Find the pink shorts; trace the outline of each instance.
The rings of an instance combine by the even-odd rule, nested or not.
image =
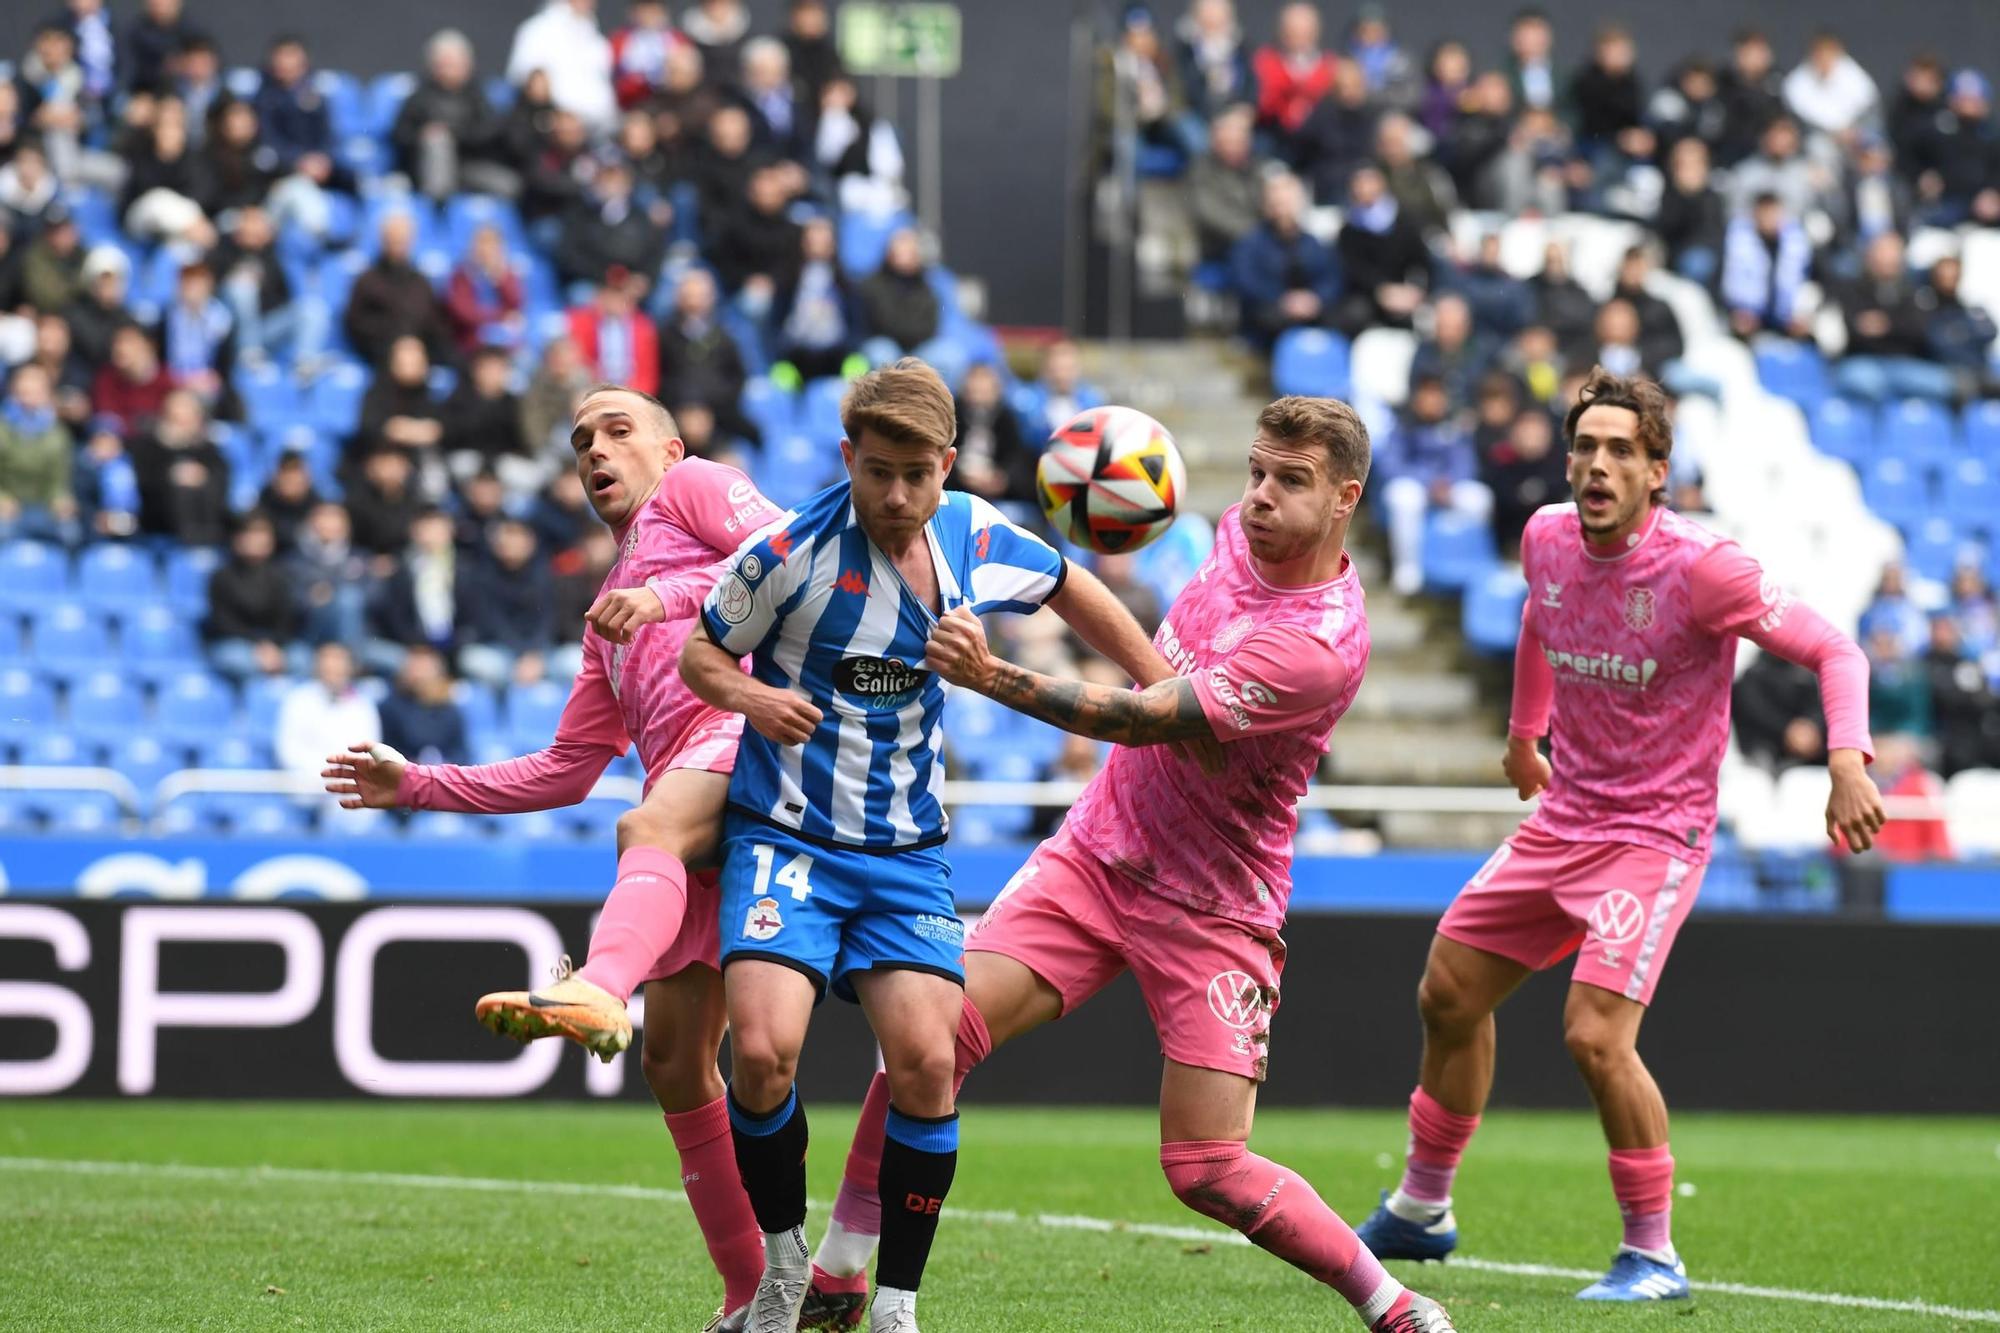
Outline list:
[[[685,911],[680,930],[674,941],[642,980],[648,982],[673,976],[698,963],[720,972],[719,952],[720,940],[718,921],[720,895],[718,870],[704,870],[688,875]]]
[[[697,963],[719,971],[719,870],[701,870],[688,876],[686,905],[682,925],[672,945],[648,973],[644,981],[666,979]],[[680,746],[661,769],[661,774],[682,769],[729,774],[733,767],[743,723],[742,715],[714,711],[690,728]]]
[[[1075,844],[1065,827],[1043,842],[966,937],[966,952],[991,952],[1015,959],[1056,989],[1067,1014],[1130,967],[1154,1021],[1164,1056],[1183,1064],[1239,1075],[1260,1082],[1266,1076],[1271,1018],[1277,1006],[1286,945],[1276,934],[1168,901],[1117,873]]]
[[[1460,892],[1439,923],[1438,933],[1459,943],[1516,961],[1535,970],[1547,969],[1575,950],[1578,954],[1572,978],[1648,1005],[1668,954],[1696,898],[1704,868],[1653,849],[1622,842],[1575,842],[1524,827],[1502,844]]]

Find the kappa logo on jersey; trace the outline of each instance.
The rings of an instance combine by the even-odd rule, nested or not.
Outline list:
[[[1652,589],[1643,587],[1635,587],[1627,590],[1624,609],[1624,622],[1635,631],[1648,629],[1655,621],[1655,598]]]
[[[789,532],[789,528],[778,532],[769,537],[766,542],[772,553],[782,560],[788,559],[792,550],[792,542]]]
[[[857,571],[849,570],[843,572],[834,585],[837,590],[849,594],[866,596],[869,587],[867,579]]]
[[[1657,673],[1658,662],[1649,657],[1637,662],[1627,661],[1621,654],[1560,651],[1544,646],[1544,656],[1553,670],[1566,673],[1572,678],[1644,691]]]
[[[753,598],[750,588],[739,574],[731,572],[718,584],[717,611],[723,621],[732,626],[744,624],[751,614]]]
[[[1207,984],[1207,1000],[1212,1012],[1221,1022],[1232,1029],[1245,1030],[1255,1026],[1266,1005],[1263,988],[1250,976],[1240,971],[1232,970],[1219,973]]]
[[[782,929],[784,925],[777,900],[771,897],[763,897],[754,902],[747,913],[742,933],[745,938],[760,941],[767,941],[775,937]]]
[[[1553,581],[1546,582],[1541,605],[1547,608],[1556,609],[1561,609],[1563,605],[1560,599],[1563,584]]]
[[[1219,653],[1229,653],[1239,646],[1248,636],[1254,625],[1254,618],[1246,614],[1238,617],[1223,628],[1212,640],[1212,648]]]
[[[1621,945],[1637,937],[1644,917],[1644,909],[1637,897],[1626,890],[1610,890],[1599,898],[1587,914],[1587,923],[1591,934],[1606,945]]]
[[[928,673],[917,670],[899,658],[857,657],[843,658],[833,672],[834,684],[841,693],[866,699],[872,707],[879,709],[899,709],[925,684]]]
[[[975,546],[975,556],[982,561],[989,558],[992,538],[991,525],[980,529]]]

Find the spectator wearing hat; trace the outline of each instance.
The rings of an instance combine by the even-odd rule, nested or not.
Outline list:
[[[90,249],[79,268],[81,297],[60,309],[69,325],[74,352],[94,371],[108,363],[114,331],[132,321],[128,306],[130,261],[124,251],[114,246],[102,245]]]
[[[23,295],[37,310],[63,310],[71,306],[81,294],[83,254],[78,229],[66,206],[56,202],[43,212],[41,232],[24,250],[21,273]]]

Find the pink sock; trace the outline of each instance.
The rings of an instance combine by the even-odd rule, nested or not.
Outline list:
[[[765,1250],[762,1235],[737,1167],[726,1096],[693,1111],[664,1115],[680,1159],[683,1185],[717,1271],[725,1281],[725,1305],[732,1311],[751,1302],[765,1265]]]
[[[956,1097],[970,1071],[991,1054],[992,1040],[983,1016],[968,997],[963,1003],[955,1046],[956,1058],[953,1090]]]
[[[627,850],[619,857],[616,880],[590,941],[587,960],[578,974],[623,1000],[630,997],[650,968],[665,954],[679,932],[686,908],[686,873],[682,862],[659,848],[642,846]]]
[[[1346,1223],[1323,1202],[1307,1181],[1289,1170],[1249,1152],[1243,1143],[1231,1141],[1184,1141],[1161,1145],[1161,1164],[1176,1195],[1191,1208],[1236,1229],[1254,1243],[1336,1290],[1370,1322],[1380,1318],[1402,1291]]]
[[[1454,1176],[1464,1150],[1478,1126],[1481,1117],[1457,1114],[1443,1107],[1420,1086],[1412,1092],[1409,1104],[1410,1142],[1400,1191],[1409,1199],[1442,1204],[1450,1199]]]
[[[866,1094],[832,1212],[832,1218],[850,1231],[875,1236],[881,1233],[881,1212],[878,1184],[889,1098],[887,1076],[879,1070],[874,1076]]]
[[[1613,1188],[1623,1218],[1625,1247],[1655,1252],[1669,1252],[1672,1248],[1670,1229],[1674,1163],[1668,1144],[1646,1149],[1614,1149],[1609,1152],[1609,1167]]]

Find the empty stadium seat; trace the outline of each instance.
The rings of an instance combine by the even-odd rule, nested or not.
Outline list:
[[[163,736],[199,743],[228,729],[235,709],[232,691],[220,678],[204,671],[188,671],[164,681],[158,695],[158,729]]]
[[[2000,400],[1989,399],[1970,405],[1963,414],[1960,422],[1965,447],[1972,455],[1991,465],[2000,466]]]
[[[21,617],[8,609],[0,608],[0,661],[12,661],[20,659],[25,651],[25,632]]]
[[[1906,399],[1883,408],[1880,420],[1880,436],[1883,449],[1888,453],[1924,465],[1941,463],[1953,457],[1957,422],[1941,404],[1923,399]]]
[[[200,741],[196,747],[196,759],[200,768],[223,770],[267,770],[276,767],[271,741],[238,733],[211,736]]]
[[[1528,592],[1527,584],[1519,571],[1511,568],[1496,568],[1466,585],[1462,611],[1462,628],[1468,644],[1477,651],[1495,656],[1512,654],[1520,633],[1522,608]]]
[[[30,766],[47,767],[67,767],[94,766],[98,757],[93,747],[80,740],[73,731],[49,729],[37,732],[23,739],[18,746],[19,763]]]
[[[222,812],[232,833],[241,836],[286,837],[306,831],[309,826],[310,816],[306,808],[293,798],[276,793],[252,793],[229,796]]]
[[[164,806],[156,815],[156,827],[163,833],[182,835],[201,835],[218,833],[229,828],[229,807],[233,798],[219,793],[191,792],[178,796]]]
[[[1982,532],[1990,536],[2000,535],[2000,459],[1991,462],[1975,457],[1959,458],[1949,465],[1941,477],[1944,513],[1965,533]]]
[[[1346,398],[1350,392],[1349,349],[1346,340],[1337,334],[1318,329],[1300,328],[1288,330],[1280,336],[1274,348],[1272,367],[1273,382],[1279,394]]]
[[[479,839],[489,836],[490,825],[485,818],[452,811],[419,811],[412,816],[405,827],[406,835],[414,838],[458,841]]]
[[[1949,518],[1938,516],[1913,522],[1905,530],[1905,564],[1909,569],[1922,577],[1943,582],[1949,579],[1964,546],[1961,536]]]
[[[1930,514],[1931,506],[1928,484],[1922,471],[1910,461],[1899,457],[1878,457],[1866,464],[1862,472],[1863,495],[1870,510],[1886,521],[1900,525],[1918,522]]]
[[[773,504],[788,508],[820,489],[830,476],[839,456],[834,443],[817,441],[803,435],[787,435],[766,442],[756,479],[760,490]]]
[[[832,448],[844,435],[839,406],[846,390],[845,381],[830,377],[811,381],[805,386],[798,405],[799,430],[821,447]]]
[[[299,683],[295,678],[280,676],[276,677],[255,677],[244,683],[241,711],[235,720],[237,730],[255,736],[269,737],[275,733],[277,715],[285,695]]]
[[[306,409],[308,423],[332,436],[342,438],[351,435],[358,429],[362,402],[369,385],[369,374],[356,363],[343,363],[333,367],[313,382]]]
[[[46,606],[30,618],[30,635],[34,660],[46,670],[58,675],[74,675],[103,665],[110,656],[114,645],[111,630],[106,620],[77,603],[60,601]]]
[[[29,540],[12,540],[0,546],[0,608],[33,609],[46,603],[48,599],[63,592],[68,582],[68,563],[60,548],[51,544]]]
[[[222,562],[221,552],[213,548],[185,547],[168,552],[165,565],[166,604],[182,616],[197,620],[206,614],[208,581]]]
[[[296,420],[302,409],[299,392],[290,374],[272,362],[257,364],[239,364],[233,372],[232,382],[242,402],[246,420],[255,427],[269,429],[282,427]]]
[[[1831,394],[1831,386],[1825,362],[1816,348],[1808,344],[1787,339],[1773,338],[1761,341],[1754,352],[1759,381],[1767,391],[1793,402],[1809,413]]]
[[[105,792],[87,791],[48,792],[43,810],[52,832],[82,836],[107,834],[120,829],[124,819],[124,812],[117,798]]]
[[[796,430],[798,404],[794,396],[776,385],[768,377],[758,376],[748,380],[740,397],[740,404],[744,412],[758,428],[765,440],[771,440]]]
[[[148,803],[159,782],[169,774],[186,768],[187,755],[182,748],[164,743],[160,738],[150,734],[134,734],[121,738],[111,745],[104,758],[106,765],[123,775]]]
[[[156,602],[130,611],[122,618],[121,645],[124,662],[142,678],[153,681],[190,669],[200,668],[202,661],[200,647],[193,624],[170,607]]]
[[[1447,591],[1457,591],[1484,577],[1499,560],[1490,521],[1474,519],[1450,510],[1433,510],[1426,517],[1423,553],[1423,574],[1425,587]]]
[[[488,195],[468,194],[454,196],[444,204],[444,244],[453,254],[464,254],[469,250],[474,236],[481,228],[490,226],[498,230],[509,251],[527,248],[528,240],[517,209],[511,201]]]
[[[144,702],[137,688],[121,671],[97,670],[74,680],[68,689],[66,701],[69,727],[79,735],[111,741],[129,735],[144,722]]]
[[[915,220],[908,213],[897,213],[886,216],[873,215],[864,211],[850,211],[840,218],[837,233],[839,259],[845,272],[857,279],[873,274],[882,266],[890,237],[900,228],[915,225]]]
[[[81,553],[75,568],[74,595],[93,608],[111,610],[143,604],[158,597],[159,569],[151,553],[123,543],[99,543],[88,547]]]
[[[40,814],[21,792],[0,789],[0,833],[20,835],[31,835],[40,831],[41,824]]]
[[[568,695],[567,688],[553,681],[542,681],[534,684],[513,686],[507,693],[504,714],[507,731],[518,752],[523,753],[544,747],[553,735]]]
[[[1811,413],[1811,441],[1817,449],[1834,457],[1857,464],[1869,457],[1873,450],[1877,426],[1876,415],[1872,407],[1847,399],[1835,397],[1826,399]]]
[[[53,723],[56,711],[54,690],[49,683],[24,668],[10,667],[0,670],[0,737],[16,740],[30,736]]]

